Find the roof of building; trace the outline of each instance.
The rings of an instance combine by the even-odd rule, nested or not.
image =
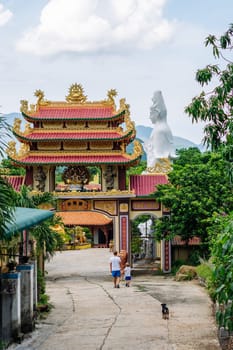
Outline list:
[[[183,241],[179,235],[176,235],[172,240],[172,245],[175,246],[187,246],[200,245],[201,241],[200,237],[196,237],[196,236],[193,237],[188,240],[188,245],[187,243],[184,239]]]
[[[18,192],[19,191],[20,191],[21,186],[24,185],[25,180],[25,176],[13,175],[9,176],[3,176],[4,179],[7,180],[8,183],[12,186],[14,190]]]
[[[64,105],[60,107],[59,106],[55,107],[40,106],[36,112],[24,112],[22,113],[25,118],[30,121],[43,120],[72,120],[77,121],[94,120],[94,121],[118,119],[119,117],[124,116],[124,110],[118,113],[114,112],[113,107],[108,105],[105,106],[101,105],[89,106],[83,105],[79,105],[71,107],[67,103],[67,106]]]
[[[87,153],[89,152],[84,153],[58,152],[32,152],[27,155],[20,157],[15,158],[12,156],[8,156],[14,163],[26,165],[35,165],[33,164],[40,165],[46,164],[57,165],[62,165],[73,164],[86,165],[93,164],[97,165],[109,163],[107,164],[125,164],[123,165],[131,164],[140,159],[141,154],[132,155],[132,156],[125,154],[116,153],[112,152],[111,154],[107,153],[106,154],[102,153]]]
[[[168,183],[168,179],[166,174],[146,174],[144,175],[131,175],[130,178],[130,190],[134,190],[137,197],[138,196],[146,196],[156,191],[156,186],[160,184],[166,184]]]
[[[57,212],[56,215],[61,217],[64,223],[64,225],[70,225],[89,226],[104,226],[109,224],[112,223],[112,218],[109,218],[108,216],[98,212],[90,211],[60,211],[62,212]]]
[[[102,140],[118,141],[122,140],[132,135],[133,131],[134,130],[130,130],[126,132],[123,132],[111,130],[86,130],[82,131],[76,130],[59,130],[33,129],[31,133],[26,134],[22,134],[14,132],[15,136],[16,136],[20,139],[24,140],[37,142],[38,141],[62,141],[66,140],[73,141],[90,141],[99,140],[104,141]]]

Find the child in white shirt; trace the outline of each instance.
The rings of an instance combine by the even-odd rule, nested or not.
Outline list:
[[[126,287],[129,287],[130,286],[131,276],[131,268],[129,264],[130,263],[126,263],[124,270],[124,275],[126,283]]]

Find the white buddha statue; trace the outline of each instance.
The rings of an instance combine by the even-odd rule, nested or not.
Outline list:
[[[160,159],[169,159],[175,157],[175,150],[173,138],[172,133],[167,123],[167,111],[161,91],[155,91],[152,98],[153,103],[150,109],[150,116],[151,122],[155,125],[151,133],[150,137],[144,144],[144,148],[147,155],[147,170],[155,167],[156,163],[158,163]]]

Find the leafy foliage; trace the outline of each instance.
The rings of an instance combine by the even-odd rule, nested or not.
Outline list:
[[[146,170],[147,165],[146,161],[141,161],[138,166],[131,167],[127,170],[126,177],[126,182],[128,186],[129,182],[129,179],[130,175],[138,175],[142,174],[143,171]]]
[[[196,267],[196,269],[198,276],[202,278],[208,286],[211,284],[213,277],[213,264],[211,264],[208,262],[202,262],[201,264]]]
[[[208,65],[203,69],[198,70],[196,74],[196,81],[202,86],[208,85],[213,82],[217,82],[217,86],[212,91],[208,92],[202,91],[199,96],[194,97],[191,104],[185,108],[186,113],[191,116],[193,122],[203,121],[207,123],[204,129],[205,134],[204,143],[211,147],[212,151],[218,149],[221,144],[224,144],[232,146],[233,120],[233,97],[232,93],[233,85],[233,62],[227,58],[228,52],[232,51],[233,37],[233,24],[231,24],[226,32],[218,38],[213,35],[208,36],[205,41],[205,46],[211,46],[213,51],[213,55],[215,59],[221,59],[221,60],[219,65]]]
[[[55,224],[49,219],[34,227],[30,230],[30,232],[34,238],[35,238],[37,243],[36,244],[37,253],[40,254],[45,252],[47,258],[52,257],[56,251],[56,250],[60,249],[61,250],[63,246],[64,242],[60,234],[53,230],[52,227]]]
[[[215,212],[222,212],[229,213],[233,208],[233,203],[232,188],[229,182],[226,170],[227,162],[222,159],[221,153],[215,153],[207,152],[202,154],[199,150],[195,149],[181,150],[177,152],[179,156],[173,165],[173,169],[169,174],[169,183],[165,185],[159,185],[155,194],[155,198],[167,208],[170,208],[171,213],[170,217],[163,217],[155,222],[156,239],[162,239],[166,234],[168,239],[176,235],[180,235],[182,239],[186,241],[195,236],[200,237],[208,252],[208,234],[207,230],[212,223],[209,219]]]
[[[31,190],[28,186],[22,185],[20,191],[18,192],[14,192],[14,201],[15,205],[19,207],[36,208],[40,205],[45,203],[49,203],[53,205],[55,205],[56,202],[52,193],[46,192],[39,193],[33,194],[32,195]]]
[[[9,159],[2,159],[0,167],[0,174],[15,175],[25,175],[26,172],[24,168],[18,167],[17,168],[13,165]]]
[[[6,231],[7,224],[12,222],[13,215],[12,215],[14,211],[14,202],[12,198],[12,189],[10,185],[2,178],[0,176],[0,239],[5,239],[7,238],[4,233],[5,229]],[[0,117],[0,155],[3,156],[5,145],[6,147],[5,141],[4,143],[5,136],[9,136],[10,132],[10,128],[8,124],[7,125],[6,120],[1,114]]]
[[[46,256],[48,257],[53,255],[57,249],[61,249],[64,243],[63,239],[59,233],[52,229],[52,226],[56,225],[61,223],[61,218],[55,216],[51,219],[49,219],[30,229],[30,232],[37,242],[37,253],[40,254],[46,252]],[[19,192],[13,192],[13,198],[15,205],[19,207],[36,208],[42,204],[49,203],[55,206],[55,201],[54,197],[51,193],[47,192],[32,194],[30,188],[26,186],[22,186]]]
[[[233,331],[233,302],[232,304],[233,296],[233,258],[232,260],[233,252],[233,212],[228,216],[216,216],[214,222],[215,220],[215,225],[212,229],[212,252],[211,250],[214,265],[213,284],[215,289],[214,298],[217,303],[218,303],[219,307],[216,314],[218,324],[231,331]]]
[[[4,232],[7,228],[7,224],[12,222],[13,220],[14,207],[14,203],[12,195],[13,191],[11,186],[1,177],[0,178],[0,233],[0,240],[4,239],[8,239],[7,238]]]

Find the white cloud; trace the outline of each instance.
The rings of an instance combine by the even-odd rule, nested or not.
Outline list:
[[[9,21],[13,14],[12,13],[10,10],[4,8],[4,7],[0,2],[0,26],[3,26]]]
[[[43,56],[58,54],[64,52],[68,52],[87,53],[99,51],[118,51],[136,49],[150,49],[162,42],[171,38],[174,31],[175,24],[163,17],[163,10],[166,0],[80,0],[50,0],[47,5],[43,8],[40,18],[40,22],[38,26],[26,32],[16,46],[19,50]]]

